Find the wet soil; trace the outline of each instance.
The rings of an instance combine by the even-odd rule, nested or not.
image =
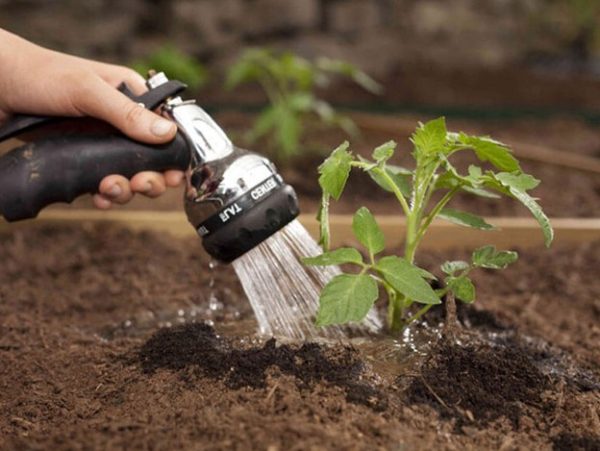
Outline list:
[[[0,449],[435,449],[597,449],[600,438],[600,281],[594,268],[600,268],[600,242],[575,247],[521,251],[521,261],[504,272],[477,273],[478,301],[474,306],[458,306],[463,331],[458,344],[434,343],[420,364],[410,369],[395,363],[396,372],[382,374],[357,345],[266,342],[242,331],[252,316],[231,268],[223,266],[211,271],[198,243],[176,240],[164,235],[133,232],[110,226],[83,225],[79,227],[19,226],[0,235]],[[466,252],[458,250],[450,255],[425,254],[422,263],[432,269],[442,257],[458,258]],[[433,311],[425,330],[433,328],[443,317],[443,310]]]

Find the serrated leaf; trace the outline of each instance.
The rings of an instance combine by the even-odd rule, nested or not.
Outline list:
[[[449,275],[453,275],[459,271],[463,271],[469,268],[470,264],[465,261],[458,260],[456,261],[448,261],[444,262],[441,266],[441,270],[445,273]]]
[[[441,151],[445,148],[447,132],[445,117],[441,117],[425,123],[426,124],[420,124],[411,137],[411,140],[415,146],[415,150],[419,153],[427,154]]]
[[[323,288],[320,298],[320,306],[317,314],[316,323],[319,326],[323,326],[335,324],[341,324],[353,321],[357,322],[363,320],[373,305],[378,296],[378,287],[376,281],[371,277],[367,275],[358,275],[342,274],[335,277]]]
[[[425,304],[439,304],[441,301],[427,281],[423,277],[421,271],[416,267],[404,259],[396,256],[388,256],[380,259],[374,267],[389,284],[396,290],[414,301]]]
[[[464,133],[459,133],[459,141],[465,145],[470,146],[481,161],[489,161],[493,166],[502,171],[506,171],[511,172],[520,170],[519,162],[513,156],[510,150],[507,146],[500,142],[487,137],[470,136]]]
[[[385,171],[389,176],[394,184],[405,197],[410,197],[412,190],[411,185],[412,175],[408,175],[403,172],[395,172],[395,167],[391,167],[387,164],[384,169],[379,169]],[[393,188],[385,177],[380,173],[372,168],[372,169],[366,171],[374,182],[383,189],[389,192],[393,192]]]
[[[463,302],[468,303],[473,303],[475,300],[475,287],[472,282],[468,277],[462,276],[464,277],[450,277],[446,278],[446,284],[449,288],[454,294],[456,298]]]
[[[353,232],[358,241],[368,250],[370,254],[376,254],[382,251],[385,247],[385,238],[383,233],[370,211],[365,207],[361,207],[355,214],[353,218],[352,227]]]
[[[513,188],[509,188],[512,195],[522,203],[530,211],[541,227],[543,233],[545,246],[550,247],[554,237],[554,232],[549,219],[545,214],[539,204],[530,196],[524,192]]]
[[[395,150],[396,146],[396,142],[392,140],[381,145],[374,149],[372,156],[375,160],[379,163],[386,161],[392,156]]]
[[[361,264],[363,260],[361,255],[357,249],[345,247],[329,251],[317,256],[303,258],[302,261],[305,265],[316,266],[328,266],[349,263]]]
[[[527,191],[533,189],[539,185],[540,181],[534,177],[528,174],[522,173],[512,173],[502,172],[495,175],[496,179],[500,181],[504,186],[522,191]]]
[[[471,213],[449,208],[444,208],[439,212],[438,217],[458,225],[469,227],[482,230],[495,230],[494,226],[488,223],[481,217]]]
[[[539,204],[528,194],[518,188],[525,186],[532,186],[534,178],[532,177],[517,178],[504,176],[498,179],[498,175],[488,170],[482,178],[486,186],[503,194],[513,197],[521,202],[532,214],[539,224],[542,230],[546,247],[549,247],[553,240],[554,234],[550,221],[543,211]]]
[[[319,180],[319,184],[322,190],[328,194],[336,200],[339,200],[348,178],[351,168],[350,164],[353,158],[348,149],[350,144],[346,141],[333,151],[331,155],[320,165],[318,171],[320,175]]]
[[[462,189],[463,190],[471,194],[481,197],[493,199],[498,199],[502,197],[490,191],[480,188],[474,188],[467,186],[463,186]]]
[[[475,250],[472,255],[472,262],[474,266],[483,268],[494,269],[504,269],[510,264],[514,263],[518,258],[518,254],[513,251],[499,251],[492,245],[487,245]]]

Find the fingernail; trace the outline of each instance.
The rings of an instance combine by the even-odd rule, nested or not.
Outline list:
[[[146,182],[144,185],[143,193],[147,193],[151,191],[152,189],[153,188],[151,183],[150,182]]]
[[[169,134],[173,129],[174,123],[166,119],[161,118],[156,120],[152,123],[151,130],[155,136],[162,137]]]
[[[122,193],[122,191],[121,187],[117,184],[114,184],[106,193],[106,194],[108,197],[115,198],[119,197]]]

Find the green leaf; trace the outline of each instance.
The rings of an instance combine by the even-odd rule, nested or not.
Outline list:
[[[346,263],[350,263],[361,264],[363,261],[362,256],[357,249],[345,247],[343,248],[339,248],[335,250],[327,252],[317,256],[303,258],[302,260],[305,265],[318,266],[323,266],[338,265]]]
[[[539,224],[542,230],[546,247],[550,246],[554,237],[554,233],[550,221],[534,198],[521,189],[536,186],[537,186],[538,180],[526,174],[512,174],[502,173],[496,174],[488,170],[482,178],[486,186],[506,195],[511,196],[520,201],[532,214]]]
[[[392,156],[394,152],[397,145],[395,141],[391,140],[375,148],[372,155],[375,160],[379,163],[386,161]]]
[[[323,71],[341,75],[351,78],[356,83],[364,89],[373,93],[380,93],[382,89],[381,85],[365,73],[356,68],[355,66],[347,62],[329,58],[321,57],[316,60],[316,67]]]
[[[439,304],[441,301],[427,281],[422,276],[421,270],[404,259],[396,256],[388,256],[380,259],[374,267],[389,284],[396,290],[414,301],[425,304]]]
[[[176,79],[186,84],[192,89],[197,89],[205,85],[209,78],[207,69],[195,58],[181,51],[175,46],[171,44],[166,44],[142,60],[134,61],[129,64],[146,78],[149,70],[155,70],[158,72],[164,72],[171,79]]]
[[[449,208],[444,208],[439,212],[438,217],[458,225],[469,227],[482,230],[492,230],[496,228],[479,216],[466,212]]]
[[[295,92],[297,93],[290,94],[287,100],[290,108],[294,111],[304,113],[310,111],[315,101],[314,97],[312,94],[304,92]]]
[[[493,199],[498,199],[502,197],[494,193],[481,188],[474,188],[467,186],[463,186],[462,189],[463,190],[471,194],[481,197]]]
[[[351,168],[352,155],[348,150],[350,144],[346,141],[333,151],[331,155],[320,165],[318,170],[320,175],[319,180],[319,184],[322,190],[330,195],[336,200],[339,200],[348,178]]]
[[[385,247],[385,238],[383,233],[370,211],[365,207],[361,207],[355,214],[353,218],[352,227],[354,234],[360,243],[368,250],[370,254],[376,254],[382,251]]]
[[[317,314],[316,325],[323,326],[335,324],[341,324],[353,321],[357,322],[363,320],[373,305],[378,296],[378,287],[376,281],[371,277],[367,275],[358,275],[342,274],[335,277],[323,288],[320,298],[320,306]]]
[[[510,150],[507,146],[500,142],[487,137],[482,137],[470,136],[464,133],[459,133],[459,142],[472,148],[477,156],[482,161],[488,161],[499,170],[511,172],[520,170],[519,162],[512,155]]]
[[[463,271],[471,267],[468,262],[459,260],[457,261],[448,261],[444,262],[441,266],[441,270],[445,273],[449,275],[453,275],[459,271]]]
[[[387,179],[379,171],[384,170],[389,176],[394,184],[405,197],[410,197],[412,190],[411,184],[412,176],[405,173],[404,167],[399,170],[395,167],[390,165],[385,165],[385,168],[377,170],[374,167],[367,171],[372,180],[376,183],[383,189],[389,192],[393,192],[393,188]]]
[[[539,185],[540,181],[534,177],[528,174],[522,173],[512,173],[502,172],[495,175],[496,179],[500,181],[503,185],[507,187],[516,189],[520,191],[527,191],[533,189]]]
[[[433,274],[426,270],[422,268],[415,266],[418,270],[420,274],[424,279],[429,280],[437,280],[437,277]]]
[[[532,214],[539,224],[542,229],[545,246],[550,247],[554,237],[554,232],[549,219],[545,214],[542,209],[533,198],[524,192],[513,188],[509,188],[512,195],[522,203]]]
[[[471,280],[468,277],[464,276],[462,277],[449,277],[445,279],[446,284],[449,288],[454,294],[456,298],[466,303],[471,303],[475,301],[475,288]]]
[[[277,125],[278,115],[277,109],[270,107],[266,107],[260,114],[255,121],[253,125],[252,130],[250,134],[250,139],[254,141],[263,136],[273,129]]]
[[[475,250],[472,255],[472,262],[474,266],[483,268],[496,269],[504,269],[510,264],[514,263],[518,258],[517,252],[511,251],[497,251],[494,245],[487,245]]]
[[[446,143],[447,130],[444,116],[422,124],[420,123],[417,129],[411,137],[411,140],[415,146],[416,152],[425,154],[443,151]]]

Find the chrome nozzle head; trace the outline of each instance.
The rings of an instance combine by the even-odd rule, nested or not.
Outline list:
[[[191,150],[191,166],[188,171],[185,198],[185,209],[188,219],[203,239],[203,245],[207,252],[220,261],[231,262],[278,231],[294,219],[299,213],[297,198],[293,188],[285,183],[269,160],[257,154],[235,147],[221,129],[208,114],[193,102],[185,102],[178,98],[168,100],[164,109],[177,123]]]

